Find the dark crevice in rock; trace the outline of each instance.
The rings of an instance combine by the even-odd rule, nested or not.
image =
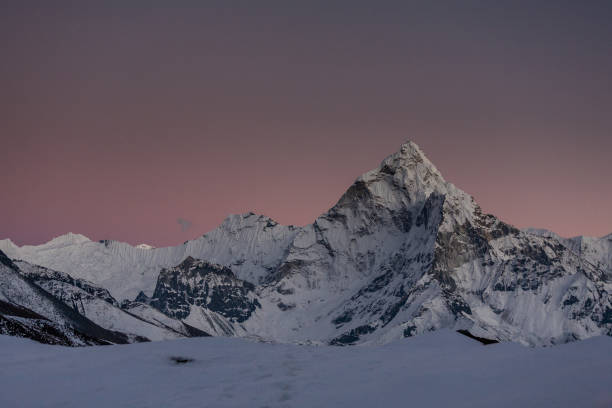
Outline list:
[[[483,345],[487,345],[499,343],[499,340],[485,338],[473,335],[469,331],[464,329],[457,330],[457,332],[461,334],[479,342],[483,344]]]

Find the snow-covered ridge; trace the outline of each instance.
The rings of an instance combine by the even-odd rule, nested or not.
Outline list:
[[[528,227],[522,229],[522,231],[536,235],[547,236],[553,236],[563,240],[586,239],[595,241],[602,240],[612,240],[612,233],[606,235],[601,237],[583,235],[568,237],[564,237],[553,231],[543,228]]]
[[[232,265],[234,272],[247,281],[257,283],[269,273],[269,269],[276,267],[283,252],[298,231],[294,226],[283,226],[268,217],[250,213],[238,215],[229,215],[219,227],[199,238],[175,247],[149,248],[135,247],[123,242],[108,240],[97,242],[80,235],[70,233],[53,239],[47,243],[36,246],[27,245],[20,247],[7,240],[0,241],[0,249],[13,259],[18,259],[67,273],[76,278],[87,280],[106,288],[120,301],[127,299],[132,300],[142,291],[151,296],[160,268],[174,266],[189,256],[225,265]]]
[[[556,239],[568,248],[575,252],[589,262],[606,271],[612,279],[612,233],[603,237],[578,236],[569,238],[562,237],[552,231],[544,229],[528,228],[523,230],[527,233]]]

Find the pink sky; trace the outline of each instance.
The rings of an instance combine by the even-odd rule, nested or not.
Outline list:
[[[580,234],[601,236],[612,232],[612,106],[610,37],[609,8],[553,11],[495,6],[474,10],[449,3],[447,8],[422,6],[418,9],[380,7],[375,14],[365,2],[349,11],[313,9],[229,9],[221,3],[207,8],[145,8],[114,6],[62,9],[45,6],[10,9],[0,17],[0,44],[4,54],[0,72],[0,131],[2,135],[0,237],[34,245],[71,230],[94,239],[115,239],[135,244],[174,245],[214,229],[228,214],[252,211],[267,215],[284,224],[304,225],[332,206],[357,176],[374,167],[407,140],[416,141],[447,179],[474,196],[484,209],[515,225],[549,228],[567,237]],[[548,25],[535,24],[545,18]]]

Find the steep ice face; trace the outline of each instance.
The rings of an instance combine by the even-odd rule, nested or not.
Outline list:
[[[379,167],[361,176],[357,181],[365,183],[377,201],[386,207],[392,209],[400,209],[420,201],[424,201],[434,193],[445,197],[444,208],[446,215],[441,228],[448,230],[452,229],[454,225],[461,225],[472,218],[477,206],[472,197],[460,190],[450,183],[446,182],[438,170],[429,160],[415,143],[408,142],[403,144],[398,152],[386,158]]]

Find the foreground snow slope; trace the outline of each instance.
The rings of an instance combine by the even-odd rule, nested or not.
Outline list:
[[[347,348],[264,344],[229,338],[201,338],[129,345],[82,348],[68,348],[41,345],[28,340],[0,336],[0,406],[5,407],[166,407],[437,407],[612,407],[612,337],[600,337],[550,348],[526,348],[510,343],[485,346],[451,331],[441,330],[378,347],[362,346]],[[170,359],[174,356],[193,358],[192,362],[177,364]]]

